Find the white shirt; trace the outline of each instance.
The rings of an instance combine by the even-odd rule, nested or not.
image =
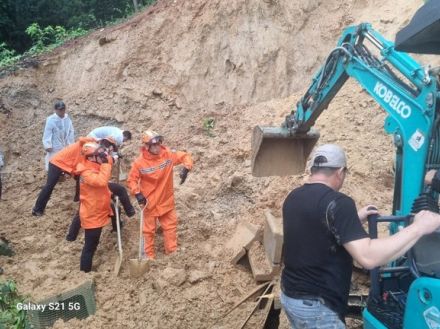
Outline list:
[[[54,153],[62,149],[66,146],[74,143],[74,130],[72,122],[70,118],[67,114],[62,118],[55,113],[47,118],[42,140],[44,149],[52,148]]]
[[[92,137],[96,139],[100,140],[107,137],[111,137],[115,140],[118,147],[122,145],[123,141],[123,132],[124,131],[119,128],[112,126],[104,126],[93,129],[88,135],[88,137]]]

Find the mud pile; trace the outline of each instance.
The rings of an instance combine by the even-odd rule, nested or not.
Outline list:
[[[0,258],[6,276],[16,280],[22,292],[37,300],[70,288],[92,277],[96,283],[97,314],[83,321],[57,322],[55,328],[208,328],[238,300],[256,285],[248,270],[230,265],[224,245],[240,220],[262,225],[264,207],[278,215],[286,194],[302,182],[304,177],[275,178],[255,178],[250,173],[250,141],[252,128],[257,124],[280,124],[309,85],[312,76],[335,44],[345,26],[368,21],[386,37],[393,40],[396,32],[407,23],[422,1],[411,2],[399,0],[384,3],[373,0],[324,1],[260,0],[183,0],[179,1],[162,1],[123,24],[100,30],[70,43],[39,59],[38,67],[18,71],[0,79],[0,148],[5,152],[7,165],[3,174],[4,200],[0,201],[0,232],[11,240],[18,254],[12,258]],[[144,279],[130,280],[126,262],[120,276],[116,279],[111,272],[117,255],[115,235],[105,229],[94,262],[95,272],[84,274],[79,272],[79,257],[83,240],[68,244],[64,238],[77,205],[73,203],[73,181],[57,185],[43,218],[31,217],[31,209],[45,178],[41,139],[45,118],[50,114],[53,101],[59,98],[64,99],[78,136],[84,135],[99,125],[116,125],[132,131],[135,139],[123,149],[126,170],[137,153],[141,131],[151,127],[165,136],[166,144],[174,148],[191,151],[196,165],[183,186],[176,185],[176,200],[179,219],[180,252],[168,257],[163,256],[162,239],[158,238],[158,259]],[[348,82],[317,122],[323,142],[336,142],[347,148],[350,172],[344,191],[352,195],[359,205],[374,203],[386,214],[391,211],[393,146],[390,137],[383,133],[384,113],[355,82]],[[129,220],[123,231],[124,253],[128,259],[136,256],[137,222]],[[246,313],[222,320],[216,327],[231,328],[238,325]],[[208,120],[215,125],[208,129]],[[281,327],[288,328],[284,320]]]

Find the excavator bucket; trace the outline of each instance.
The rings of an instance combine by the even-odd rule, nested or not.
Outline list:
[[[308,133],[299,135],[291,135],[287,129],[282,127],[256,126],[253,131],[252,140],[252,174],[257,177],[272,176],[282,176],[300,174],[304,172],[307,160],[314,146],[319,138],[319,132],[311,129]]]

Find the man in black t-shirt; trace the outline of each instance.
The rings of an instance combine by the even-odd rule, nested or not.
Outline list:
[[[417,214],[413,224],[390,237],[371,240],[362,226],[368,215],[377,213],[376,207],[367,206],[357,211],[354,200],[339,191],[343,184],[347,172],[345,151],[340,147],[329,143],[317,148],[312,158],[310,182],[290,192],[283,205],[284,246],[284,265],[281,283],[281,301],[293,328],[345,328],[344,319],[346,311],[352,271],[353,258],[365,268],[370,269],[387,263],[403,255],[422,235],[431,233],[440,227],[440,215],[431,212],[423,211]]]

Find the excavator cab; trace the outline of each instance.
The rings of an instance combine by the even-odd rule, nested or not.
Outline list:
[[[252,174],[257,177],[274,176],[283,176],[301,174],[304,172],[307,160],[320,135],[318,131],[313,129],[304,134],[292,134],[288,128],[284,127],[256,126],[253,131],[252,138],[252,156],[251,160]]]

